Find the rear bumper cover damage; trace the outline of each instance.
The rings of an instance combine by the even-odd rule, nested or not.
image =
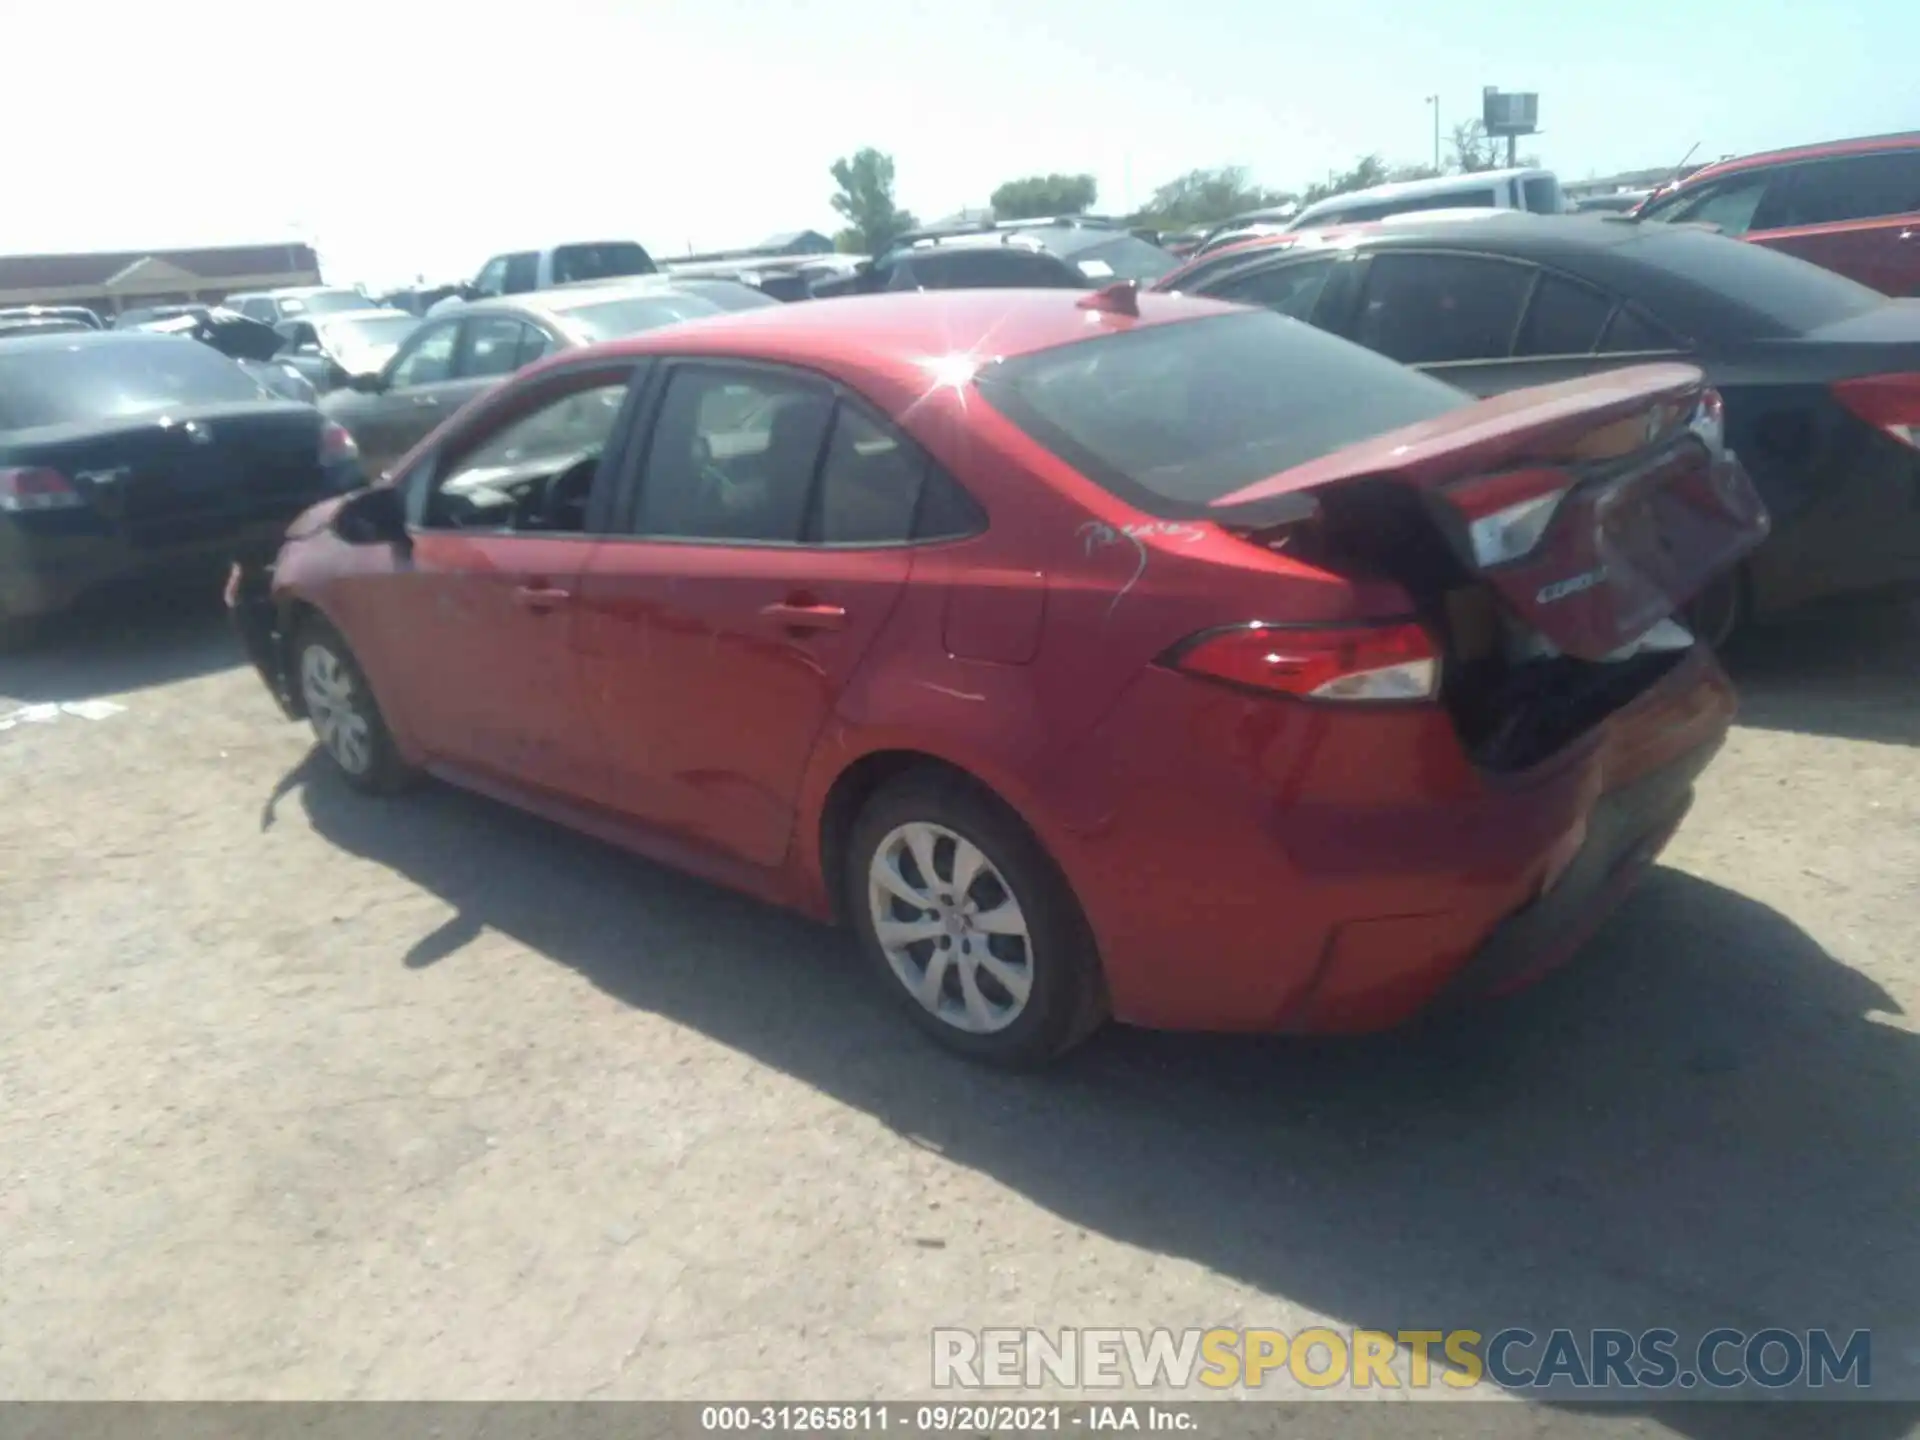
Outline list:
[[[304,718],[304,708],[293,680],[279,608],[272,595],[272,567],[235,565],[227,583],[226,597],[229,619],[246,657],[285,716],[292,721]]]

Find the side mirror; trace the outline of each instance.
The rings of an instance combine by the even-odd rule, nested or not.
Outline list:
[[[347,384],[357,392],[373,394],[381,393],[387,388],[384,373],[375,372],[352,375],[348,377]]]
[[[409,545],[404,500],[400,491],[392,485],[375,485],[351,496],[340,505],[333,516],[332,529],[339,539],[350,545],[390,544],[404,546]]]

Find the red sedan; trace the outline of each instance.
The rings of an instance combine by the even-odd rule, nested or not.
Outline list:
[[[1157,1027],[1355,1031],[1391,1026],[1433,1001],[1513,989],[1573,949],[1671,835],[1732,718],[1734,696],[1711,654],[1666,617],[1765,533],[1765,511],[1721,439],[1717,398],[1687,366],[1649,366],[1483,401],[1276,314],[1118,285],[1090,296],[1051,290],[908,293],[730,314],[555,357],[469,404],[377,485],[297,522],[271,573],[236,573],[227,593],[248,650],[290,717],[305,717],[350,783],[380,792],[428,771],[773,902],[852,925],[878,976],[925,1029],[964,1055],[1019,1064],[1056,1056],[1108,1018]]]

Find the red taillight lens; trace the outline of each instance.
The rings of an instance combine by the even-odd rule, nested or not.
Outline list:
[[[338,464],[357,459],[359,454],[357,443],[345,428],[335,422],[325,422],[321,431],[318,457],[323,465]]]
[[[16,513],[68,509],[83,506],[85,501],[66,476],[53,468],[0,468],[0,511]]]
[[[1418,625],[1405,623],[1375,626],[1300,628],[1257,624],[1206,633],[1169,655],[1167,664],[1187,674],[1272,693],[1329,701],[1424,701],[1438,693],[1440,670],[1439,655],[1427,633]]]
[[[1920,449],[1920,374],[1905,373],[1857,378],[1836,383],[1832,388],[1839,402],[1861,419],[1880,428],[1903,443]]]

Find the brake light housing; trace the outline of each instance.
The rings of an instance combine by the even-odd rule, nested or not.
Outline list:
[[[1475,566],[1485,569],[1522,559],[1537,547],[1563,500],[1573,487],[1573,478],[1564,469],[1538,468],[1471,477],[1444,487],[1445,498],[1461,515]]]
[[[1909,447],[1920,449],[1920,374],[1906,373],[1862,377],[1838,382],[1831,387],[1838,401],[1853,414]]]
[[[23,513],[63,510],[83,507],[87,502],[70,480],[58,470],[44,467],[0,467],[0,512]]]
[[[324,467],[358,461],[359,449],[350,432],[336,422],[325,421],[321,429],[319,443],[319,460]]]
[[[1252,622],[1201,633],[1169,652],[1162,662],[1178,672],[1245,690],[1318,702],[1353,703],[1418,703],[1432,700],[1440,693],[1440,653],[1425,629],[1411,621],[1343,626],[1295,626]]]

